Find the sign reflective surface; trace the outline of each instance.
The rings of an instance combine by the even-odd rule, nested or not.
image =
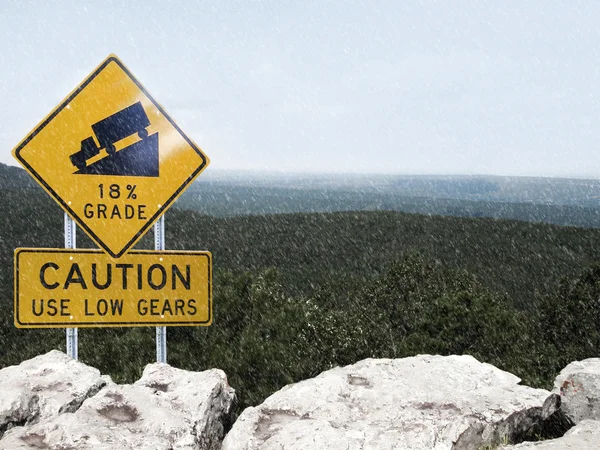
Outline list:
[[[13,151],[13,155],[23,166],[96,243],[113,257],[119,257],[132,247],[185,189],[209,165],[209,158],[182,131],[115,55],[108,58],[25,138]]]
[[[25,328],[141,326],[210,325],[212,321],[212,258],[210,252],[164,251],[132,251],[117,260],[99,250],[67,249],[34,249],[22,248],[15,250],[14,322],[17,327]]]

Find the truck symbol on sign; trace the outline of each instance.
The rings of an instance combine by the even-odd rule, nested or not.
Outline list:
[[[80,150],[70,156],[70,161],[78,169],[77,174],[120,175],[158,176],[158,138],[156,133],[148,138],[148,128],[150,121],[140,101],[121,110],[102,120],[91,125],[94,135],[82,140]],[[115,143],[130,136],[137,133],[141,140],[129,146],[122,149],[117,153]],[[90,165],[87,164],[90,159],[100,154],[103,148],[109,156]]]
[[[138,102],[96,123],[91,126],[96,138],[100,145],[97,147],[93,137],[89,137],[81,141],[81,150],[70,156],[71,161],[76,168],[81,169],[86,167],[86,161],[95,156],[104,148],[110,157],[116,153],[115,143],[137,132],[140,138],[145,139],[148,135],[146,128],[151,124],[142,106],[141,102]]]

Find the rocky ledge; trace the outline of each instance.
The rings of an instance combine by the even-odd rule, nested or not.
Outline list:
[[[561,436],[573,425],[560,409],[561,397],[546,391],[520,385],[518,377],[488,364],[481,363],[469,356],[420,356],[401,359],[368,359],[347,367],[331,369],[315,378],[291,385],[270,396],[258,407],[245,409],[223,442],[223,450],[280,450],[336,449],[345,450],[374,449],[478,449],[531,439]]]
[[[73,360],[61,352],[53,351],[15,366],[0,370],[0,430],[5,431],[0,441],[0,449],[96,450],[195,449],[215,450],[220,448],[223,437],[230,425],[235,396],[234,390],[228,385],[224,372],[215,369],[202,372],[190,372],[177,369],[165,364],[151,364],[146,367],[140,380],[131,385],[117,385],[108,378],[100,376],[100,371]]]
[[[164,364],[149,364],[140,380],[130,385],[119,385],[93,368],[55,351],[0,371],[0,449],[85,450],[89,449],[134,450],[182,450],[186,449],[229,450],[335,450],[424,449],[443,450],[538,449],[600,449],[600,358],[571,363],[558,375],[552,392],[521,385],[518,377],[468,356],[438,356],[422,355],[401,359],[369,359],[344,367],[333,368],[314,378],[290,385],[273,394],[260,405],[246,409],[232,426],[235,394],[222,371],[215,369],[199,372],[184,371]]]

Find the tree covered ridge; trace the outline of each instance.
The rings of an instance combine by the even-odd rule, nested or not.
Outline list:
[[[255,404],[286,384],[311,377],[333,366],[349,364],[365,358],[397,358],[421,353],[468,354],[521,376],[528,385],[547,387],[565,363],[595,355],[600,339],[595,325],[600,299],[600,269],[596,262],[600,231],[491,219],[461,219],[388,212],[358,212],[217,218],[174,209],[167,214],[167,249],[209,249],[214,255],[214,324],[206,328],[177,327],[168,329],[168,361],[175,366],[191,370],[223,368],[240,397],[240,407]],[[5,209],[0,217],[0,312],[1,366],[11,365],[54,348],[64,348],[64,330],[17,330],[13,324],[13,251],[17,246],[58,247],[62,245],[62,211],[41,192],[0,190]],[[85,329],[80,332],[80,358],[120,381],[132,381],[140,375],[144,365],[156,359],[153,328],[118,329]],[[92,246],[86,236],[78,235],[78,247]],[[141,248],[152,248],[151,235],[141,241]]]
[[[367,358],[399,358],[421,354],[468,354],[519,376],[528,385],[549,388],[556,375],[570,361],[596,356],[600,337],[594,319],[598,303],[593,293],[600,291],[600,266],[585,270],[579,278],[563,284],[573,286],[536,299],[537,306],[528,311],[517,310],[506,297],[491,292],[467,272],[446,267],[439,262],[418,254],[412,254],[395,262],[369,286],[354,286],[344,293],[324,287],[316,294],[308,296],[287,294],[276,269],[269,269],[252,274],[218,270],[215,276],[214,325],[204,328],[169,328],[169,362],[178,367],[196,371],[215,366],[224,370],[238,393],[241,408],[260,403],[265,397],[289,383],[312,377],[334,366],[345,365]],[[82,330],[80,359],[100,368],[120,381],[130,381],[138,377],[145,363],[154,359],[154,335],[149,329]],[[580,315],[564,322],[558,320],[558,326],[548,326],[550,318],[559,316],[558,307],[570,298],[580,306]]]

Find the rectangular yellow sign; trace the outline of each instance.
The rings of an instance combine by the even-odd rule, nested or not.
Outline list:
[[[14,317],[15,325],[20,328],[108,327],[151,326],[206,326],[212,323],[212,255],[208,252],[174,251],[131,251],[117,260],[98,250],[74,249],[41,249],[21,248],[15,250],[14,281]]]

